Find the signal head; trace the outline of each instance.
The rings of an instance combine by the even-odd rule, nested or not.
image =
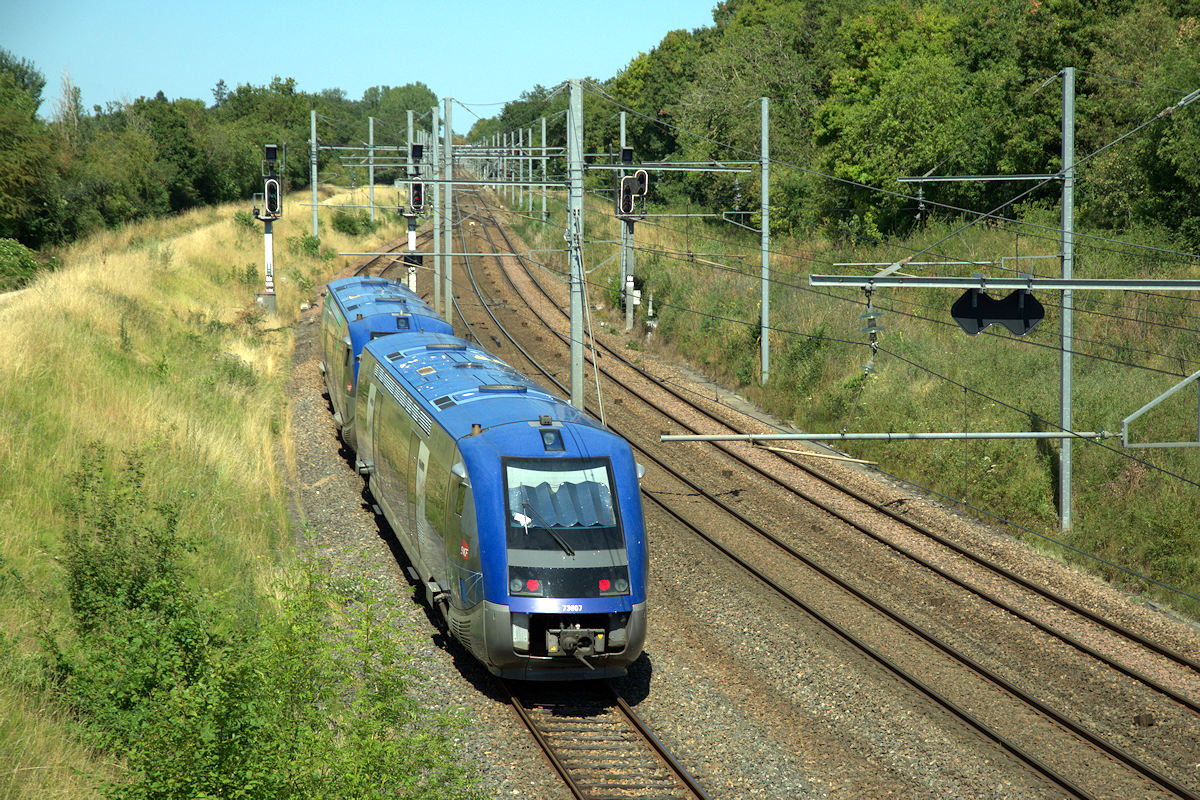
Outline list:
[[[276,218],[282,216],[281,211],[281,187],[278,178],[272,177],[268,177],[264,183],[264,198],[265,216]]]
[[[636,178],[632,176],[625,176],[621,181],[617,200],[619,216],[627,216],[633,214],[638,185]]]

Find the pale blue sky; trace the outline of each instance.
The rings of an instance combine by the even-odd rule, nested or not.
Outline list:
[[[508,102],[536,84],[550,86],[571,77],[609,78],[639,53],[655,47],[668,31],[712,25],[713,0],[613,0],[609,2],[505,2],[479,0],[318,3],[305,0],[275,4],[218,0],[182,3],[171,0],[0,0],[0,46],[34,63],[47,79],[41,115],[49,116],[57,100],[64,68],[81,91],[84,108],[164,92],[168,98],[189,97],[212,103],[211,89],[222,78],[231,89],[242,83],[265,85],[273,76],[294,77],[303,92],[341,87],[354,100],[368,87],[423,81],[440,97],[453,96],[488,117],[500,108],[481,104]]]

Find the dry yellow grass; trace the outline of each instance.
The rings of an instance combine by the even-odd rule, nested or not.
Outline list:
[[[0,764],[0,798],[87,797],[98,780],[117,773],[78,741],[74,724],[33,692],[12,667],[37,650],[36,623],[53,625],[66,608],[59,552],[71,477],[90,442],[100,442],[111,452],[140,451],[145,459],[149,499],[174,504],[182,535],[194,546],[200,582],[223,591],[234,579],[266,598],[289,551],[288,524],[278,469],[280,446],[290,459],[284,389],[290,371],[291,329],[303,302],[314,300],[325,280],[345,263],[299,254],[291,241],[310,233],[310,219],[297,194],[284,209],[290,215],[275,224],[276,315],[257,315],[253,292],[262,288],[262,226],[250,230],[233,221],[242,204],[205,209],[96,234],[58,253],[61,269],[43,274],[27,290],[0,305],[0,337],[7,344],[0,365],[0,666]],[[321,249],[362,250],[365,244],[323,225]],[[383,214],[379,240],[400,236],[401,224]],[[326,195],[333,202],[361,202],[360,192]],[[245,279],[249,263],[259,278],[253,284]]]
[[[59,713],[38,700],[31,700],[0,681],[0,743],[0,800],[15,800],[19,798],[38,798],[42,800],[72,800],[101,796],[96,787],[99,779],[114,779],[118,773],[103,757],[76,741],[59,733],[66,724]],[[88,772],[83,774],[78,767],[87,764]]]

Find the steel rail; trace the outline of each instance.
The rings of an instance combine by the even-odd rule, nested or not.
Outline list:
[[[504,690],[511,705],[557,773],[568,789],[577,800],[588,800],[587,796],[575,781],[570,772],[558,757],[555,751],[531,717],[528,711],[508,685],[506,681],[497,681]]]
[[[521,721],[530,732],[556,772],[576,798],[653,797],[661,799],[686,797],[690,800],[710,800],[709,796],[648,728],[610,683],[605,681],[586,686],[573,686],[568,693],[559,685],[532,684],[515,689],[515,683],[504,679],[496,679]],[[570,733],[570,744],[559,746],[555,739]],[[533,694],[528,703],[521,697]]]
[[[1004,736],[891,660],[760,571],[667,505],[655,495],[643,489],[642,494],[704,541],[772,589],[819,623],[967,724],[1076,798],[1095,800],[1093,795],[1058,773],[1051,767]],[[492,313],[477,283],[476,291],[495,324],[524,357],[562,392],[568,389],[524,349]],[[676,476],[703,496],[715,500],[712,496],[677,473],[647,450],[630,441],[631,445],[665,471]],[[735,518],[742,516],[738,512],[732,511]],[[514,291],[520,291],[513,285]]]
[[[972,552],[920,523],[908,519],[853,489],[781,453],[774,453],[779,460],[847,495],[898,523],[919,533],[983,568],[991,571],[1045,599],[1199,674],[1200,663],[1162,644],[1148,638],[1006,568]],[[810,494],[787,483],[729,448],[715,445],[717,449],[747,468],[808,502],[833,514],[862,532],[924,566],[941,574],[938,568],[886,538],[866,529],[849,517],[839,514]],[[734,431],[739,435],[748,435],[674,388],[597,340],[592,340],[608,356],[637,373],[688,406],[720,425]],[[1135,674],[1112,660],[1085,649],[1088,654],[1194,710],[1200,711],[1195,702],[1186,698],[1139,673]],[[1010,611],[1030,623],[1080,649],[1085,647],[1066,635],[1046,628],[1023,613],[1006,607]],[[982,591],[950,578],[959,585],[996,604],[1003,602]],[[535,278],[534,283],[561,313],[565,313]],[[677,420],[678,425],[699,434],[695,427]],[[604,369],[599,367],[615,384],[624,385]],[[532,280],[532,273],[522,264]]]
[[[663,763],[667,764],[675,775],[695,797],[705,800],[709,800],[709,796],[690,774],[666,748],[627,702],[610,684],[609,688],[613,695],[616,706],[629,722],[632,727],[658,756]]]
[[[673,469],[643,447],[634,444],[636,448],[663,469],[725,511],[748,527],[766,538],[816,572],[867,604],[970,669],[1073,733],[1093,746],[1105,752],[1113,759],[1124,764],[1135,772],[1182,797],[1197,798],[1196,794],[1115,745],[1088,730],[1006,679],[941,641],[934,635],[908,620],[826,570],[771,534],[719,499]],[[701,536],[727,554],[775,588],[787,593],[782,588],[741,560],[734,556],[697,529]],[[564,391],[565,387],[537,362],[531,359],[531,363]],[[821,618],[824,624],[831,625],[834,630],[847,637],[848,642],[854,636],[847,631],[841,630],[836,624]],[[1020,758],[1031,765],[1042,763],[1036,757],[1026,753]],[[914,675],[905,678],[924,693],[927,689],[917,685],[922,683]],[[990,730],[986,724],[978,719],[972,724],[982,730]],[[493,217],[493,223],[507,243],[507,236]],[[497,322],[498,327],[516,344],[515,339]],[[883,659],[883,655],[872,652],[867,653],[877,660]],[[661,500],[648,493],[644,493],[661,506]],[[1005,738],[993,731],[987,735]],[[1050,774],[1044,773],[1049,779],[1060,782]],[[486,226],[482,226],[485,234],[491,239]],[[617,428],[611,426],[616,433],[623,435]],[[1009,743],[1011,747],[1020,750],[1019,746]],[[514,285],[513,289],[520,295],[520,291]],[[516,346],[529,358],[525,350]],[[554,329],[542,320],[548,329]]]
[[[384,246],[390,249],[370,253],[352,254],[338,254],[342,255],[348,255],[371,256],[363,261],[353,271],[352,275],[361,275],[368,272],[371,266],[384,258],[389,257],[400,259],[411,251],[399,249],[407,244],[407,237],[394,241]],[[397,265],[397,260],[381,269],[377,277],[382,277],[384,272]],[[429,235],[431,231],[423,231],[417,234],[418,239]]]
[[[697,800],[709,800],[709,796],[675,757],[661,742],[610,684],[606,684],[618,709],[627,723],[654,754]],[[567,768],[553,751],[552,747],[534,723],[529,714],[505,681],[500,682],[518,714],[550,761],[553,767],[577,798],[587,798]],[[502,331],[531,364],[538,364],[516,341],[491,311],[474,276],[469,258],[464,258],[464,265],[470,281],[480,299],[482,306],[498,329]],[[462,320],[470,330],[470,325],[458,304],[457,299],[452,298]],[[465,245],[465,232],[460,225],[459,231]],[[543,374],[553,380],[555,379],[542,369]]]

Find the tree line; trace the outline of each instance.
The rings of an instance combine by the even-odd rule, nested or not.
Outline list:
[[[376,118],[377,140],[404,143],[407,108],[424,112],[438,103],[436,95],[423,83],[371,87],[356,101],[337,88],[313,93],[301,91],[293,78],[274,78],[267,86],[240,85],[230,90],[222,79],[213,89],[211,103],[196,99],[167,99],[162,92],[127,103],[112,102],[83,109],[78,88],[64,75],[62,96],[47,121],[40,116],[46,79],[32,62],[0,48],[0,216],[0,239],[11,239],[35,249],[70,241],[92,230],[176,212],[197,206],[248,198],[261,188],[262,145],[271,143],[291,145],[286,177],[293,188],[309,185],[308,139],[311,108],[322,116],[320,135],[325,143],[360,141],[370,116]],[[392,180],[386,171],[377,171],[377,180]]]
[[[1195,0],[888,0],[863,4],[860,0],[724,0],[714,8],[712,27],[672,31],[649,53],[638,54],[617,75],[598,81],[585,96],[585,147],[590,153],[613,148],[618,137],[615,110],[627,108],[627,138],[640,160],[755,158],[759,150],[758,97],[770,97],[772,176],[772,228],[823,232],[836,238],[869,241],[906,233],[930,214],[1000,207],[1029,186],[1004,183],[947,183],[926,185],[927,208],[920,208],[896,177],[932,174],[1041,174],[1061,168],[1061,81],[1053,77],[1065,67],[1076,68],[1076,155],[1080,160],[1152,119],[1153,123],[1079,166],[1076,198],[1078,225],[1121,232],[1147,226],[1161,228],[1181,246],[1200,247],[1200,102],[1154,119],[1200,85],[1200,3]],[[736,210],[757,209],[758,179],[711,174],[655,178],[659,199]],[[566,109],[565,94],[537,86],[505,106],[501,114],[477,123],[469,139],[523,126]],[[1001,211],[1018,216],[1033,206],[1056,204],[1060,186],[1053,181]],[[561,142],[563,117],[550,121]]]
[[[886,0],[864,4],[857,0],[722,0],[713,10],[713,26],[669,32],[657,47],[632,59],[616,76],[594,80],[584,100],[586,147],[592,152],[613,148],[618,140],[616,107],[628,108],[628,139],[640,160],[746,158],[759,152],[758,97],[771,99],[772,227],[778,230],[821,230],[837,238],[870,241],[907,232],[930,214],[999,207],[1021,190],[1004,183],[929,184],[923,210],[894,179],[903,175],[1047,173],[1060,168],[1061,82],[1053,78],[1066,65],[1077,68],[1077,152],[1081,159],[1153,119],[1153,123],[1080,165],[1076,205],[1080,226],[1121,232],[1147,226],[1162,228],[1182,247],[1200,246],[1200,102],[1154,119],[1200,85],[1200,0]],[[276,78],[266,86],[216,84],[211,101],[153,97],[83,109],[78,89],[64,75],[62,95],[48,122],[39,116],[46,79],[32,63],[0,48],[0,235],[36,249],[71,240],[92,229],[249,196],[258,185],[261,144],[283,140],[293,145],[287,176],[293,187],[308,185],[308,166],[303,153],[310,108],[322,115],[322,138],[337,143],[360,140],[371,115],[383,137],[403,138],[407,108],[425,113],[438,99],[425,85],[375,86],[353,101],[339,88],[303,93],[292,78]],[[655,181],[658,199],[730,210],[757,209],[757,178],[726,175],[667,175]],[[551,142],[565,137],[565,93],[536,86],[472,128],[470,140],[549,119]],[[1001,210],[1008,216],[1057,201],[1058,185],[1051,182]]]

